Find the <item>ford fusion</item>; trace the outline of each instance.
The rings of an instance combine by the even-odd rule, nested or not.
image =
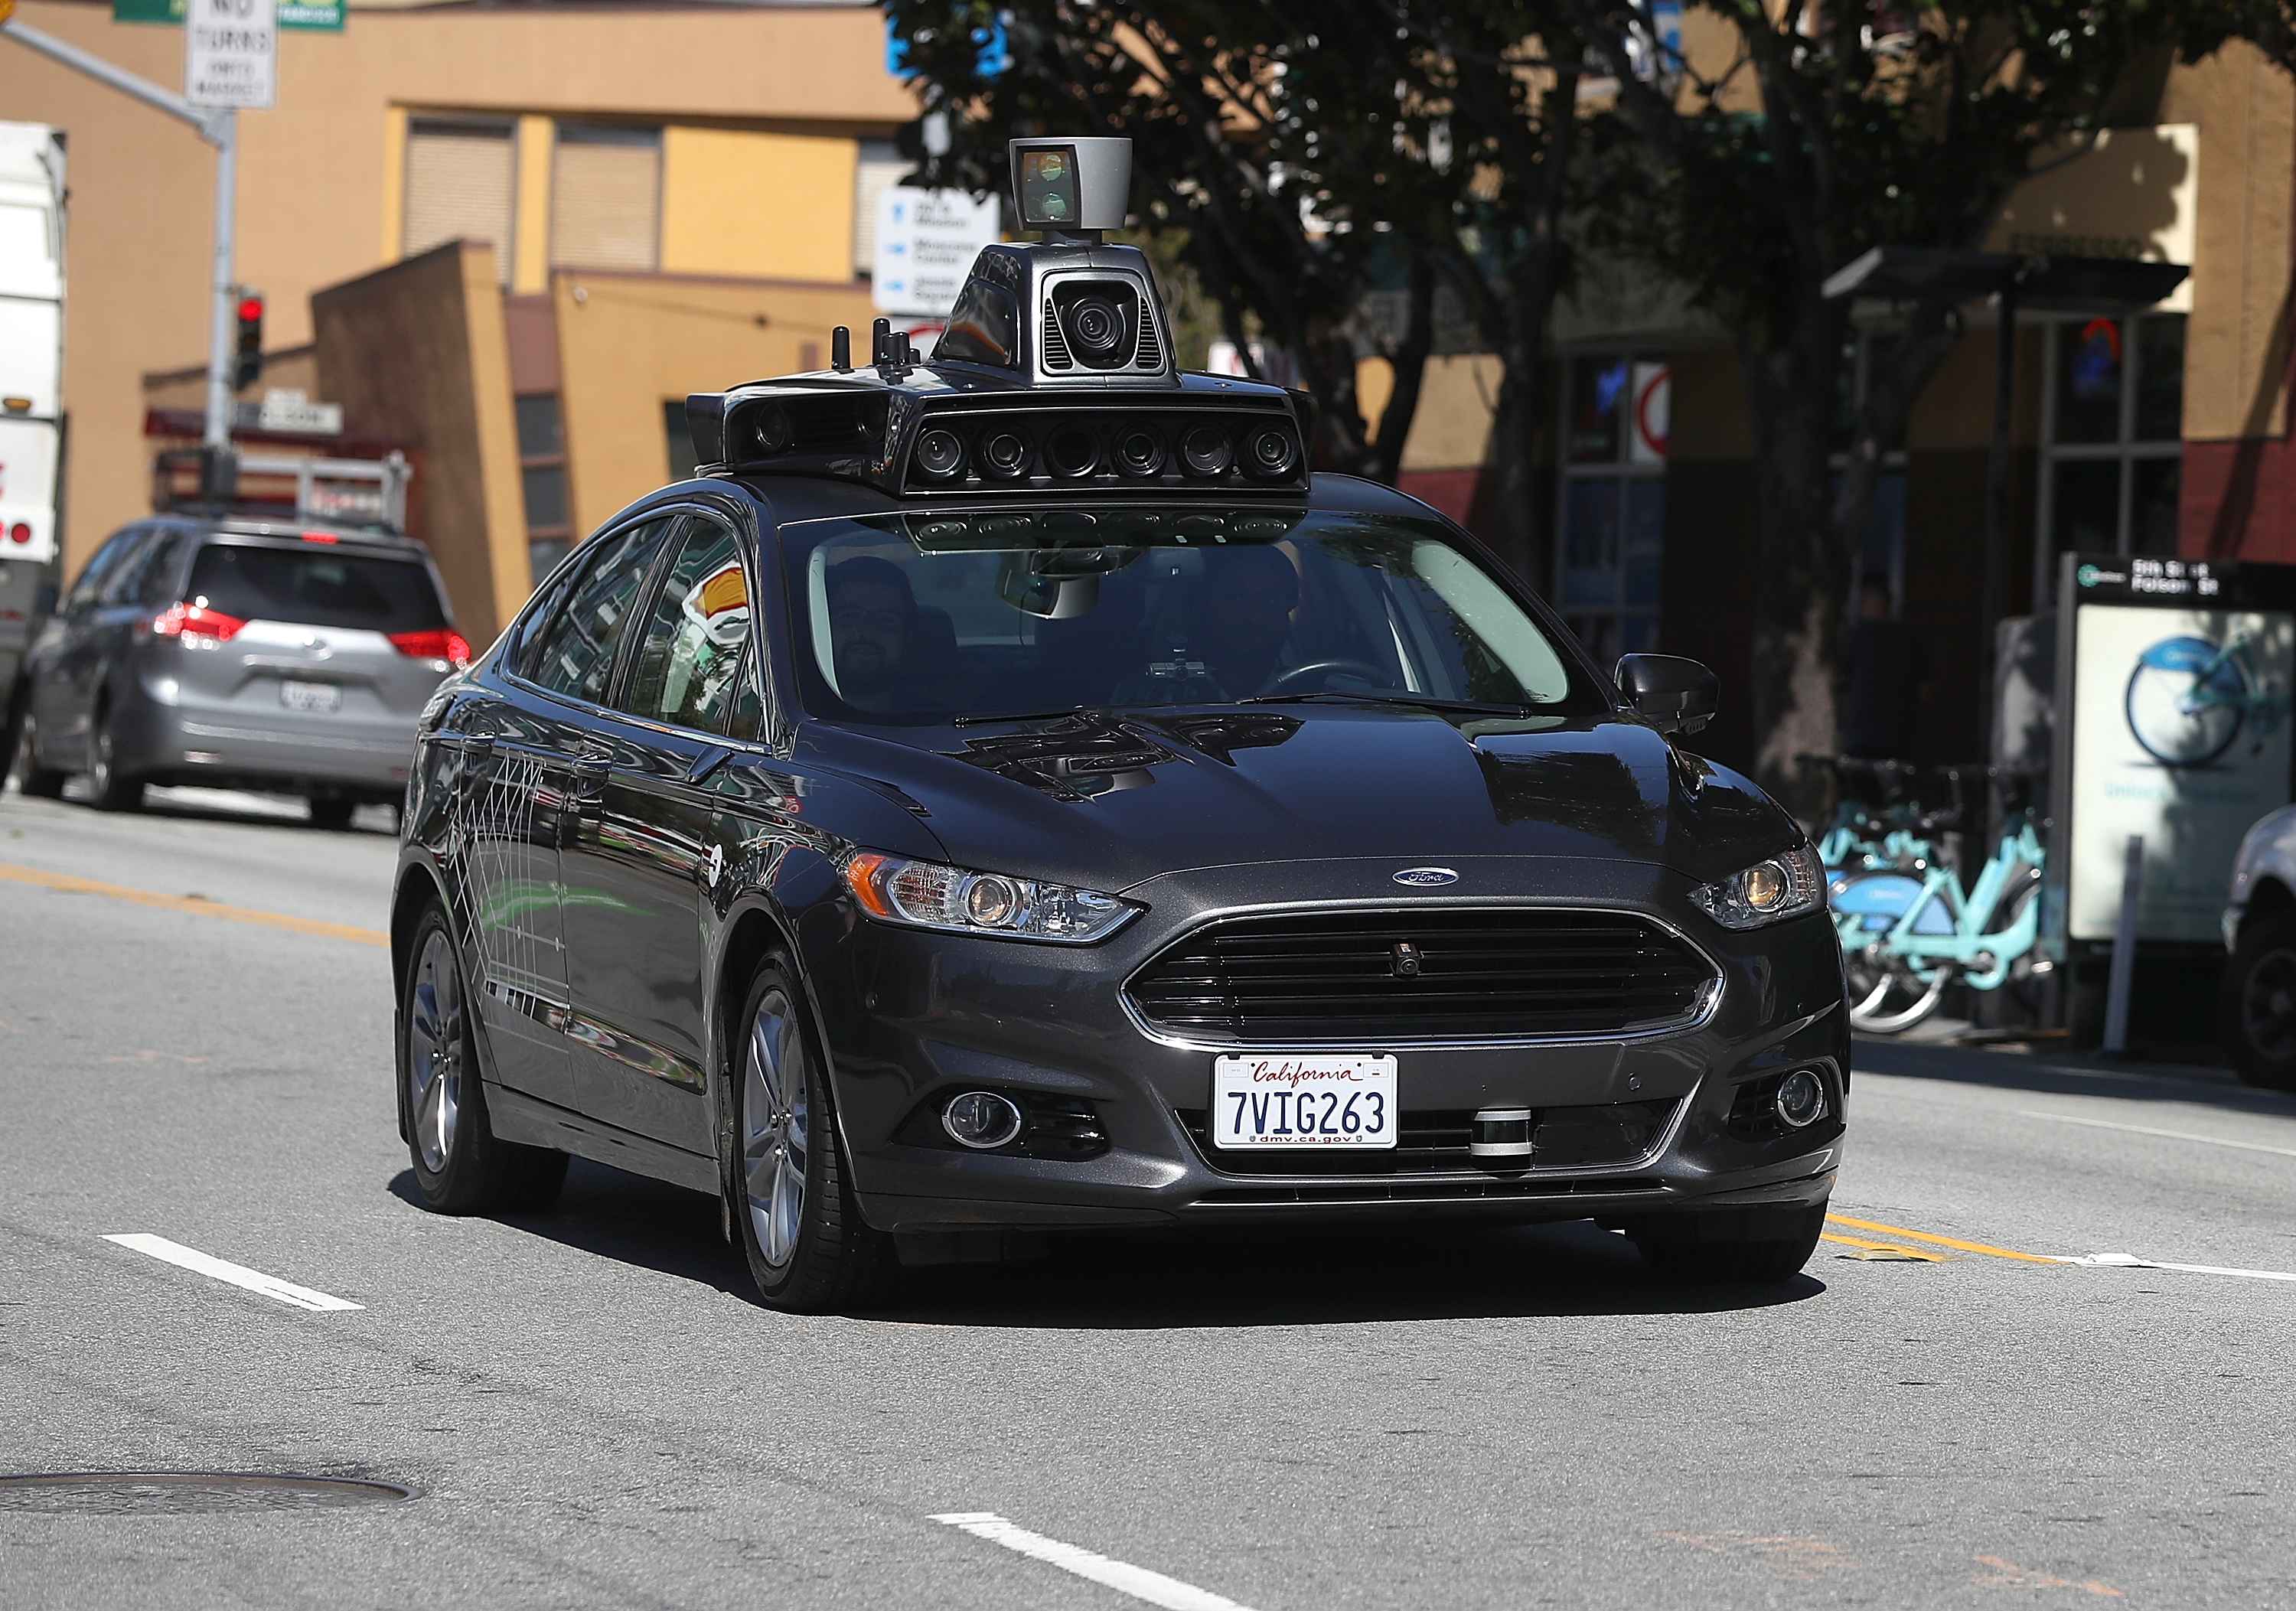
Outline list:
[[[1011,323],[982,295],[968,348],[965,302],[930,365],[881,332],[865,362],[757,384],[690,402],[701,476],[646,497],[574,551],[488,654],[443,685],[421,723],[393,918],[401,1126],[424,1201],[448,1213],[546,1206],[574,1154],[719,1196],[765,1302],[802,1311],[849,1304],[883,1264],[986,1256],[1046,1230],[1316,1222],[1590,1220],[1623,1231],[1662,1275],[1775,1282],[1813,1251],[1839,1158],[1849,1063],[1841,967],[1816,859],[1791,818],[1746,780],[1682,747],[1714,709],[1713,678],[1688,662],[1630,654],[1610,675],[1471,538],[1423,505],[1380,486],[1303,470],[1304,432],[1285,392],[1169,370],[1168,334],[1136,253],[1089,244],[991,248],[967,293],[1019,282]],[[1093,390],[1060,384],[1113,325],[1114,352],[1155,382]]]

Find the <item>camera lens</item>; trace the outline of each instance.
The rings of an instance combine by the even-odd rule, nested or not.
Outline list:
[[[1153,475],[1162,468],[1165,454],[1162,440],[1153,432],[1144,428],[1128,431],[1120,439],[1118,450],[1120,464],[1128,473],[1143,476]]]
[[[1296,456],[1291,435],[1283,430],[1271,427],[1254,433],[1247,446],[1252,470],[1257,474],[1268,477],[1281,476],[1292,469]]]
[[[1125,319],[1113,301],[1105,296],[1094,295],[1078,298],[1069,307],[1067,321],[1069,340],[1086,361],[1112,358],[1117,352],[1125,333]]]
[[[1233,449],[1226,433],[1210,425],[1200,425],[1188,432],[1182,444],[1182,456],[1189,472],[1201,476],[1217,476],[1225,473],[1233,463]]]
[[[794,440],[794,425],[787,408],[776,401],[764,405],[752,417],[755,440],[759,448],[769,455],[786,451]]]
[[[914,462],[922,473],[937,480],[945,480],[957,473],[963,466],[964,459],[964,442],[955,432],[941,427],[924,432],[917,440]]]
[[[1068,477],[1078,477],[1089,473],[1097,464],[1099,456],[1097,445],[1091,435],[1081,428],[1071,426],[1055,432],[1047,444],[1047,456],[1052,468],[1058,474]]]
[[[1018,434],[1007,432],[995,434],[988,438],[982,449],[983,457],[990,472],[1000,476],[1012,476],[1020,473],[1027,460],[1027,446]]]

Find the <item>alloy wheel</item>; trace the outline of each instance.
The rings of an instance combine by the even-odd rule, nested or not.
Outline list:
[[[766,1265],[775,1270],[787,1267],[794,1254],[805,1209],[809,1138],[808,1087],[804,1053],[791,1005],[780,989],[763,993],[749,1029],[744,1052],[742,1156],[745,1195],[757,1247]]]
[[[2241,990],[2242,1027],[2251,1048],[2259,1057],[2278,1063],[2296,1056],[2296,951],[2282,949],[2267,952],[2251,967]]]
[[[448,936],[442,929],[430,931],[417,962],[406,1031],[406,1077],[414,1136],[424,1167],[434,1173],[442,1172],[452,1153],[460,1111],[466,1036],[459,976]]]

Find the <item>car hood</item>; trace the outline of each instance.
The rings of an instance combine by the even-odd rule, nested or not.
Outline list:
[[[955,863],[1118,891],[1164,873],[1239,863],[1390,856],[1400,867],[1477,855],[1599,858],[1665,866],[1698,883],[1725,876],[1791,843],[1799,832],[1785,813],[1745,777],[1676,748],[1641,721],[1621,717],[1493,719],[1388,708],[1292,704],[1280,710],[1211,707],[1111,716],[1095,713],[1019,724],[862,732],[808,722],[801,741],[806,758],[906,794]]]

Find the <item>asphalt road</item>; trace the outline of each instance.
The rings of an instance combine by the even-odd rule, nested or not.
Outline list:
[[[2296,1603],[2296,1104],[2227,1086],[1944,1048],[1862,1048],[1837,1224],[1802,1281],[1772,1292],[1676,1289],[1653,1280],[1623,1241],[1587,1227],[1074,1243],[1041,1263],[914,1273],[882,1309],[856,1318],[791,1319],[755,1307],[710,1202],[578,1163],[559,1210],[531,1219],[445,1221],[416,1208],[392,1121],[387,953],[355,933],[381,929],[394,844],[383,831],[336,834],[181,801],[132,818],[6,794],[0,819],[0,1474],[168,1469],[360,1477],[404,1485],[417,1498],[357,1508],[180,1514],[46,1512],[0,1483],[0,1604],[12,1607],[447,1606],[1127,1607],[2024,1606],[2091,1603],[2247,1607]],[[152,1235],[360,1307],[300,1308],[103,1239]],[[2106,1253],[2251,1275],[2046,1262]],[[1028,1535],[931,1517],[1001,1516]]]

